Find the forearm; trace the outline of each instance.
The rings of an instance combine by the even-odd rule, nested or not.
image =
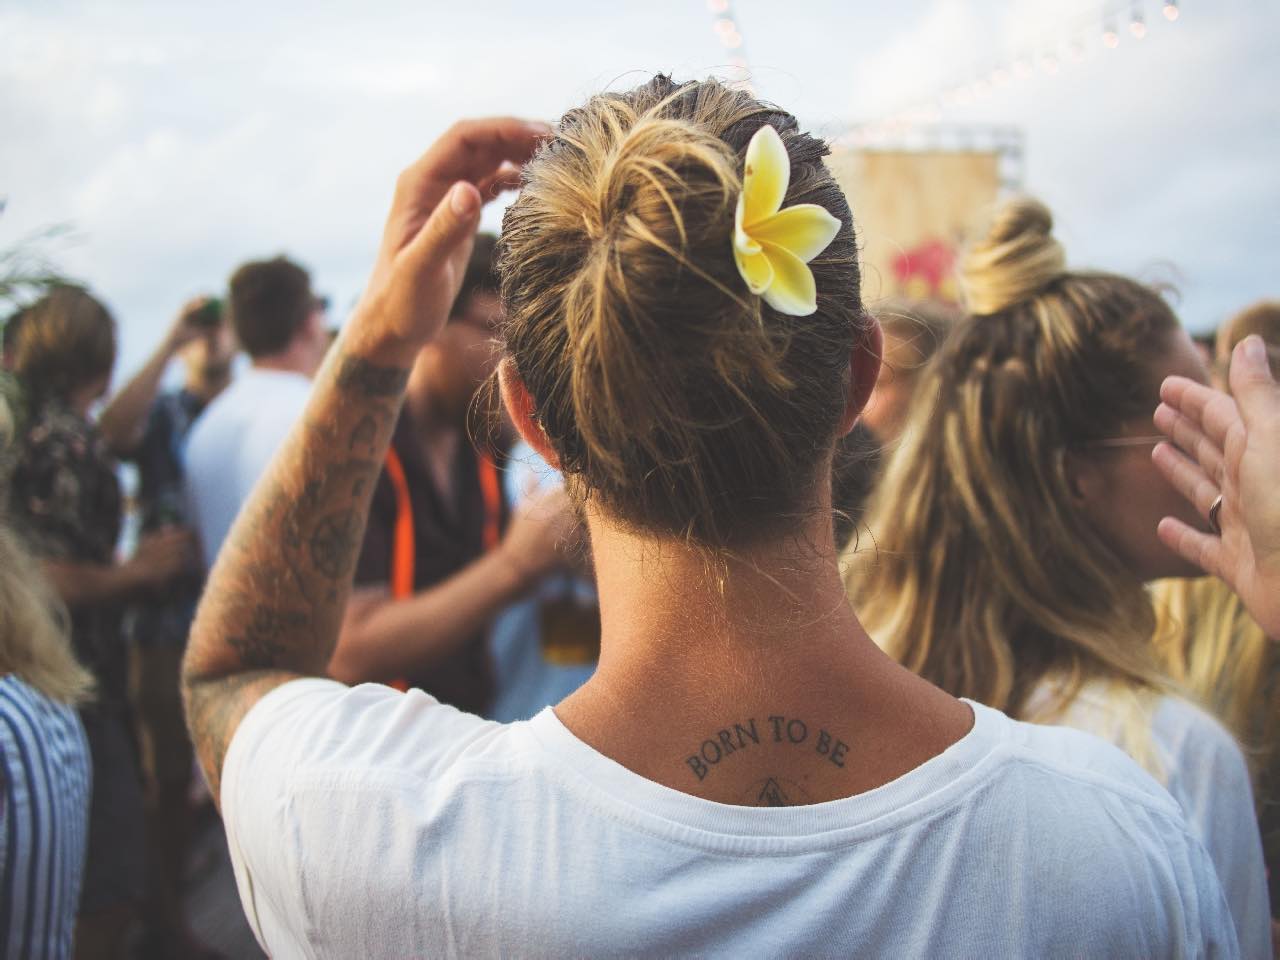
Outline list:
[[[144,585],[134,568],[129,563],[112,565],[47,561],[43,564],[45,575],[57,594],[68,607],[127,599],[139,591]]]
[[[367,604],[347,615],[329,670],[330,675],[344,682],[382,681],[423,675],[490,623],[495,615],[529,588],[528,577],[500,550],[490,551],[447,580],[406,599]]]
[[[113,396],[99,416],[98,427],[111,450],[118,455],[125,455],[136,449],[141,440],[147,415],[154,400],[172,352],[167,339],[122,389]]]
[[[215,792],[226,744],[245,709],[270,686],[269,676],[281,683],[293,676],[324,675],[338,637],[371,496],[401,402],[409,363],[387,365],[352,347],[344,335],[319,374],[308,407],[238,517],[211,573],[192,628],[182,672],[191,735]],[[251,674],[259,678],[246,687],[229,678]]]

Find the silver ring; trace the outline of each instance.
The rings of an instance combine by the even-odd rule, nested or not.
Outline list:
[[[1221,493],[1216,496],[1209,509],[1208,514],[1208,522],[1215,534],[1221,535],[1222,531],[1219,523],[1218,518],[1223,502],[1223,497]]]

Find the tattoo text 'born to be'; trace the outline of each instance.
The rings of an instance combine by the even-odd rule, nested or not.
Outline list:
[[[769,715],[763,733],[767,742],[808,749],[810,745],[814,753],[838,767],[842,767],[849,747],[844,741],[834,737],[824,729],[815,727],[816,733],[803,720],[777,715]],[[712,768],[736,752],[760,745],[762,733],[754,717],[742,723],[735,723],[718,731],[702,742],[697,751],[686,758],[686,763],[699,781],[703,780]]]

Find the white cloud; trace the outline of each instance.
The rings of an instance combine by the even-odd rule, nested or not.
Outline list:
[[[362,285],[396,173],[457,116],[513,112],[550,118],[604,86],[639,81],[658,68],[698,76],[728,62],[702,0],[659,0],[645,4],[493,3],[484,7],[391,0],[356,5],[233,1],[197,7],[160,2],[52,3],[0,12],[0,193],[10,201],[0,224],[0,246],[44,223],[72,221],[86,240],[65,258],[113,304],[122,322],[124,372],[138,364],[173,308],[193,292],[216,286],[241,259],[287,251],[312,267],[318,286],[345,307]],[[1167,29],[1154,22],[1148,40],[1105,52],[1095,40],[1084,63],[1016,85],[948,118],[957,122],[1016,123],[1027,130],[1028,184],[1057,208],[1076,260],[1134,270],[1150,260],[1173,259],[1189,274],[1187,309],[1208,320],[1270,283],[1277,239],[1266,213],[1280,208],[1274,94],[1279,76],[1266,45],[1280,23],[1274,4],[1244,0],[1227,9],[1187,0],[1183,20]],[[761,91],[826,134],[924,93],[987,60],[1027,46],[1049,26],[1095,6],[1091,0],[1007,4],[997,0],[906,0],[890,5],[814,0],[781,8],[772,0],[739,0],[734,4]],[[496,227],[501,211],[494,208],[484,222]]]

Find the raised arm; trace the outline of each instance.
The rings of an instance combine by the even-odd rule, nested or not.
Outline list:
[[[483,199],[518,182],[518,169],[548,132],[546,126],[508,118],[458,122],[399,178],[375,266],[361,302],[319,374],[306,411],[241,512],[210,575],[193,627],[183,670],[183,687],[192,739],[216,799],[225,752],[241,719],[261,696],[296,676],[323,676],[337,641],[374,483],[386,451],[414,356],[443,326],[465,270]]]
[[[1183,378],[1171,377],[1164,382],[1154,423],[1177,445],[1159,444],[1152,453],[1156,464],[1169,481],[1208,518],[1216,498],[1222,497],[1216,517],[1221,533],[1202,533],[1173,518],[1162,519],[1158,533],[1167,546],[1210,573],[1219,576],[1240,596],[1249,612],[1271,639],[1280,640],[1280,473],[1280,386],[1272,377],[1264,342],[1257,336],[1249,336],[1235,347],[1230,368],[1232,396]]]
[[[112,452],[118,456],[127,457],[134,452],[142,441],[148,415],[169,362],[181,348],[203,333],[196,320],[200,311],[208,301],[208,297],[199,297],[185,303],[159,345],[139,371],[117,392],[113,395],[99,416],[98,427]]]

